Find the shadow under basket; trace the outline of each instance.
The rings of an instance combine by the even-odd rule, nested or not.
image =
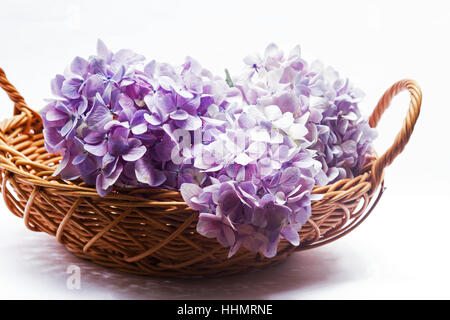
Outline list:
[[[403,149],[411,135],[420,112],[421,90],[413,80],[403,80],[396,83],[382,96],[369,120],[370,127],[375,127],[393,97],[402,90],[407,89],[411,96],[410,106],[402,128],[391,147],[379,158],[372,157],[359,176],[352,179],[344,179],[330,185],[314,188],[313,193],[324,195],[321,200],[312,202],[312,215],[300,231],[301,244],[297,248],[284,240],[280,241],[277,255],[270,259],[242,248],[232,258],[227,258],[229,249],[221,246],[216,239],[208,239],[195,232],[199,214],[189,208],[178,192],[162,189],[138,189],[116,190],[103,198],[98,195],[95,189],[85,185],[80,181],[66,181],[52,175],[61,159],[60,155],[50,154],[45,150],[40,115],[25,104],[24,99],[8,81],[2,69],[0,69],[0,84],[14,103],[14,116],[0,123],[0,153],[1,191],[6,205],[13,214],[23,219],[27,228],[33,231],[41,231],[52,235],[75,255],[101,265],[132,273],[164,277],[219,276],[238,273],[279,263],[286,259],[291,253],[320,246],[340,238],[358,226],[372,211],[383,193],[383,171]]]

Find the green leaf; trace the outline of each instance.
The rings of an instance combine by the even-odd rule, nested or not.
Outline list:
[[[228,87],[233,87],[234,85],[229,72],[228,69],[225,69],[226,79],[225,78],[226,83],[230,86]]]

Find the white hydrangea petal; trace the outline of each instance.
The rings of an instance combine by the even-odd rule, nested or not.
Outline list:
[[[300,123],[295,123],[290,126],[288,133],[291,138],[295,140],[299,140],[304,138],[307,135],[308,131],[305,125],[304,125]]]
[[[235,159],[235,163],[245,166],[246,165],[253,161],[254,160],[245,153],[240,153]]]
[[[287,130],[293,125],[294,119],[293,114],[290,112],[285,112],[282,117],[277,120],[273,121],[273,125],[278,128],[282,129]]]

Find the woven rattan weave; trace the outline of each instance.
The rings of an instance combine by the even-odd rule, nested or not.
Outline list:
[[[300,231],[301,245],[297,248],[282,240],[279,245],[277,256],[271,259],[242,249],[228,260],[228,249],[223,247],[214,239],[205,238],[196,232],[198,213],[188,207],[178,192],[161,189],[140,189],[116,190],[104,198],[100,197],[93,188],[85,185],[80,181],[65,181],[51,175],[62,158],[58,155],[47,153],[44,147],[41,119],[38,114],[27,106],[23,98],[8,81],[2,69],[0,69],[0,84],[14,103],[14,116],[0,123],[0,154],[1,190],[5,203],[11,212],[24,220],[26,227],[33,231],[42,231],[54,236],[73,254],[102,265],[133,273],[157,276],[217,276],[236,273],[281,262],[293,252],[319,246],[337,239],[357,227],[370,213],[378,201],[383,191],[383,171],[403,149],[411,135],[420,112],[421,90],[413,80],[403,80],[396,83],[383,95],[370,118],[370,126],[375,127],[394,95],[407,88],[411,96],[410,106],[402,128],[391,147],[379,158],[373,157],[360,175],[352,179],[341,180],[331,185],[315,188],[312,193],[324,195],[322,199],[312,203],[312,216]]]

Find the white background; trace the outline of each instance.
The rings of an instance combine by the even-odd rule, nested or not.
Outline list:
[[[279,299],[378,298],[450,298],[450,258],[449,254],[450,216],[449,204],[450,108],[449,102],[450,12],[448,1],[261,1],[130,1],[0,1],[0,65],[34,110],[43,107],[45,98],[51,97],[49,82],[54,75],[61,72],[75,55],[86,57],[94,53],[97,38],[103,39],[111,49],[131,48],[151,59],[181,64],[185,55],[191,55],[215,73],[221,74],[226,66],[234,73],[241,71],[243,57],[249,53],[262,52],[267,44],[274,42],[287,51],[297,44],[301,45],[304,58],[310,61],[317,58],[334,67],[367,93],[361,108],[368,115],[385,89],[396,81],[408,77],[418,81],[424,92],[422,112],[409,145],[386,172],[386,191],[374,212],[357,230],[332,244],[291,256],[283,265],[266,270],[222,279],[190,280],[157,279],[131,276],[99,267],[74,257],[48,235],[33,233],[25,228],[23,221],[10,214],[4,205],[0,203],[0,298],[172,299],[218,298]],[[380,123],[380,135],[376,145],[379,154],[389,146],[402,123],[410,98],[404,93],[397,98]],[[81,267],[81,290],[71,290],[66,287],[66,270],[71,264]],[[0,94],[1,118],[12,116],[12,105],[4,94]]]

